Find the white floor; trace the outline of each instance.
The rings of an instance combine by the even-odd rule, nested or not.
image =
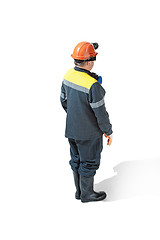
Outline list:
[[[159,188],[160,178],[160,157],[159,159],[135,161],[126,161],[119,164],[114,167],[114,174],[107,178],[97,182],[95,177],[96,184],[95,185],[95,190],[105,190],[108,194],[107,199],[102,202],[88,203],[83,204],[79,201],[74,199],[74,188],[72,185],[72,179],[68,171],[65,180],[64,192],[65,196],[61,200],[57,200],[56,211],[56,216],[55,233],[60,237],[57,239],[61,239],[65,231],[66,238],[70,238],[85,239],[89,238],[94,239],[100,238],[105,239],[115,239],[119,238],[127,240],[128,239],[159,239],[160,236],[159,231],[159,220],[160,208],[159,204],[160,198],[160,192]],[[63,184],[58,187],[60,196]],[[101,172],[106,170],[98,170]]]
[[[160,128],[160,100],[159,87],[160,73],[159,69],[160,63],[160,38],[159,29],[160,17],[159,10],[160,6],[158,0],[146,1],[142,0],[128,1],[87,1],[83,0],[79,2],[71,0],[65,1],[1,1],[0,6],[1,31],[0,58],[0,174],[0,240],[60,240],[64,239],[77,240],[95,240],[100,239],[115,240],[119,239],[128,240],[160,240],[159,226],[160,218],[160,148],[159,144]],[[95,190],[105,190],[109,196],[101,202],[83,204],[79,201],[74,199],[75,190],[72,173],[68,161],[70,160],[68,143],[64,136],[66,114],[61,107],[59,99],[63,77],[66,71],[74,65],[71,56],[74,47],[79,41],[99,42],[97,59],[93,71],[102,76],[103,80],[103,86],[106,91],[106,108],[109,113],[114,133],[113,143],[111,147],[107,147],[105,139],[102,156],[101,165],[95,177]]]
[[[3,177],[4,181],[1,190],[1,231],[2,239],[12,239],[12,236],[17,239],[62,239],[80,239],[95,239],[100,238],[104,239],[108,238],[114,240],[118,238],[129,239],[159,239],[160,235],[159,231],[160,201],[160,192],[159,188],[160,178],[160,159],[153,159],[136,161],[125,161],[118,164],[109,170],[110,166],[103,162],[95,178],[95,190],[105,190],[109,196],[104,201],[92,203],[83,203],[79,200],[74,199],[75,188],[74,187],[72,173],[67,161],[64,164],[64,159],[57,156],[54,160],[58,162],[53,165],[53,161],[46,160],[46,163],[36,161],[36,164],[29,162],[25,169],[20,173],[20,168],[16,169],[8,169],[8,175]]]

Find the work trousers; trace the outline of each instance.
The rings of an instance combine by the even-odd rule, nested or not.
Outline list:
[[[99,168],[100,164],[101,153],[103,148],[103,138],[101,135],[101,137],[91,140],[80,140],[68,139],[70,146],[70,152],[71,158],[70,162],[69,162],[73,171],[77,171],[80,175],[88,177],[93,176],[96,174],[96,170]]]

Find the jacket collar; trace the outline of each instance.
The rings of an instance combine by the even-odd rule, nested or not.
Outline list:
[[[90,75],[91,77],[91,72],[85,69],[80,68],[76,66],[73,68],[77,71],[84,72]]]
[[[88,74],[90,76],[94,78],[98,81],[98,75],[85,69],[80,68],[79,69],[76,65],[74,69],[77,71],[84,72]]]

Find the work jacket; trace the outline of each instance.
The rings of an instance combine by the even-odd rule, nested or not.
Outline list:
[[[62,106],[67,114],[66,120],[66,124],[65,137],[77,140],[89,140],[95,138],[99,138],[104,133],[108,135],[112,134],[112,126],[109,119],[109,115],[107,111],[106,111],[104,98],[105,94],[105,90],[97,80],[93,77],[92,73],[86,70],[76,67],[71,69],[65,74],[61,89],[61,98],[60,96]]]

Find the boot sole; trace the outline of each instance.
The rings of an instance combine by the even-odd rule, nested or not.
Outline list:
[[[80,200],[81,198],[76,196],[75,199]]]
[[[81,202],[83,203],[90,202],[100,201],[104,200],[107,196],[106,194],[96,199],[85,199],[81,198]]]

